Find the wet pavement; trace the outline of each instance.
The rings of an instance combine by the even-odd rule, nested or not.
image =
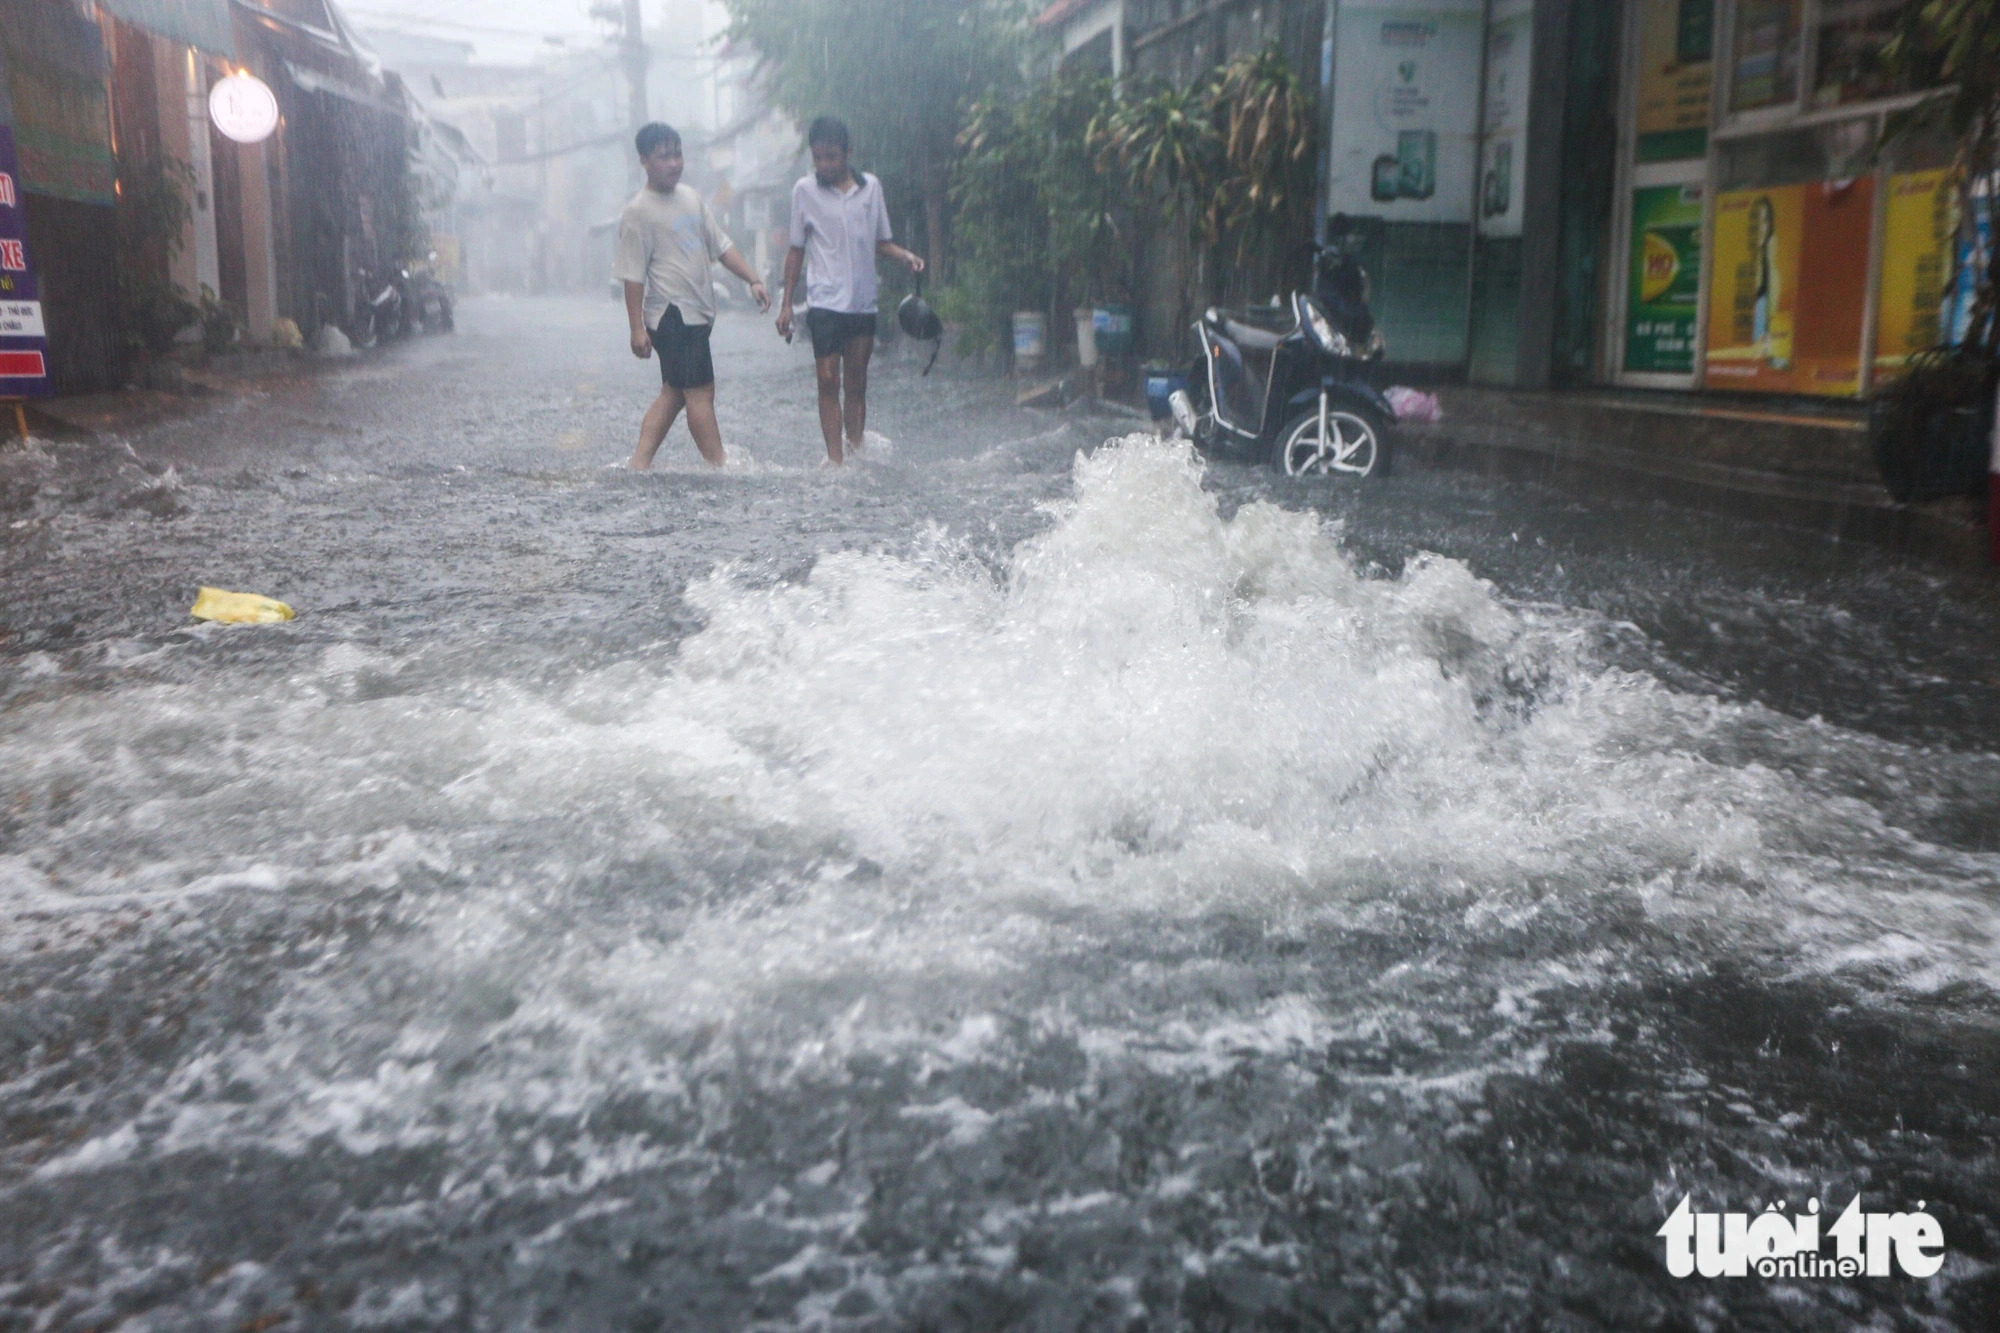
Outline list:
[[[0,458],[0,913],[0,1326],[26,1328],[1992,1328],[2000,1317],[2000,596],[1993,585],[1691,512],[1418,474],[1357,486],[1293,483],[1126,435],[1138,423],[1106,413],[1019,411],[1002,386],[890,352],[876,367],[871,423],[890,443],[842,473],[821,471],[807,355],[744,314],[718,328],[719,413],[735,464],[709,473],[678,428],[652,475],[617,471],[657,372],[631,359],[609,302],[468,302],[457,334],[263,385],[185,420]],[[1655,1231],[1685,1193],[1699,1212],[1842,1206],[1858,1191],[1869,1211],[1928,1210],[1947,1243],[1935,1278],[1671,1278]],[[185,613],[200,583],[281,596],[301,613],[280,627],[199,627]]]

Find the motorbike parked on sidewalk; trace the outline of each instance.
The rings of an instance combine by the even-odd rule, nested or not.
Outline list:
[[[403,291],[398,278],[378,277],[366,268],[356,268],[354,276],[355,307],[348,322],[348,337],[355,348],[369,348],[408,332]]]
[[[1373,380],[1384,349],[1368,306],[1365,277],[1349,253],[1338,247],[1315,247],[1315,291],[1294,291],[1287,305],[1230,311],[1208,308],[1194,327],[1202,355],[1188,373],[1188,389],[1172,392],[1168,403],[1179,429],[1204,450],[1266,460],[1288,476],[1377,476],[1389,470],[1393,408]]]
[[[425,260],[400,271],[403,315],[407,331],[429,334],[454,332],[455,316],[452,294],[448,286],[436,278],[435,271],[438,255],[432,250]]]

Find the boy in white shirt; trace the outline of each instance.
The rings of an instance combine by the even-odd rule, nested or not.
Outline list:
[[[920,274],[925,260],[893,242],[887,207],[878,177],[850,168],[851,139],[845,124],[825,115],[813,121],[807,136],[815,171],[795,183],[783,289],[777,321],[778,332],[789,341],[794,331],[793,294],[802,269],[807,279],[807,326],[813,345],[820,419],[829,461],[837,466],[844,461],[843,432],[848,450],[861,446],[865,426],[867,374],[876,332],[878,296],[877,255],[892,257]]]
[[[614,275],[623,282],[632,353],[643,360],[659,353],[663,389],[643,418],[637,446],[628,466],[646,470],[674,421],[685,406],[689,430],[703,459],[719,467],[725,460],[714,408],[714,374],[709,341],[715,316],[713,261],[747,283],[761,310],[769,310],[769,293],[720,226],[705,200],[691,187],[681,183],[684,161],[681,137],[671,126],[654,122],[639,129],[636,145],[648,182],[625,207],[621,220]]]

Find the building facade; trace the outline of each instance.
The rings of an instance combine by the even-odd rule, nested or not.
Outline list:
[[[1832,397],[1862,396],[1916,354],[1954,337],[1971,293],[1954,289],[1954,273],[1971,274],[1960,260],[1979,240],[1959,210],[1951,141],[1938,134],[1892,133],[1891,118],[1935,94],[1900,81],[1880,57],[1902,7],[1896,0],[1633,0],[1625,6],[1617,190],[1610,229],[1618,258],[1617,280],[1609,284],[1599,353],[1604,379],[1630,385]]]
[[[1245,49],[1275,41],[1321,96],[1321,213],[1358,239],[1389,353],[1405,374],[1534,388],[1599,385],[1857,398],[1915,354],[1949,338],[1971,295],[1952,284],[1984,233],[1959,212],[1947,140],[1914,132],[1890,138],[1891,120],[1933,94],[1900,82],[1881,57],[1902,0],[1059,0],[1039,20],[1056,39],[1060,67],[1187,81]]]
[[[40,284],[53,390],[72,392],[121,386],[135,361],[160,355],[176,337],[217,345],[268,344],[349,319],[364,275],[384,273],[421,242],[419,107],[329,0],[0,0],[0,116],[18,144],[31,254]],[[210,95],[221,80],[246,74],[261,82],[278,112],[266,136],[248,143],[228,137],[211,114]]]
[[[468,290],[531,293],[608,290],[616,229],[623,206],[643,184],[634,149],[631,46],[608,22],[602,44],[552,37],[539,61],[481,62],[474,44],[424,35],[414,14],[407,28],[379,27],[369,33],[385,63],[397,70],[431,122],[456,129],[472,158],[443,230],[462,255],[460,270]],[[647,0],[641,37],[644,114],[681,130],[687,161],[685,180],[708,198],[754,263],[771,256],[770,232],[786,220],[775,208],[789,194],[798,136],[791,124],[769,112],[755,84],[755,55],[726,43],[727,12],[711,0]]]

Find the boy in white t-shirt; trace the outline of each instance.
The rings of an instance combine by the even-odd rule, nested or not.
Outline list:
[[[706,201],[691,187],[681,183],[684,160],[680,135],[669,125],[654,122],[640,129],[635,143],[648,181],[622,213],[614,273],[623,282],[632,353],[643,360],[658,351],[663,387],[642,421],[638,443],[628,466],[646,470],[675,419],[685,406],[689,429],[704,460],[719,467],[725,460],[714,408],[714,374],[709,342],[715,315],[712,262],[716,262],[747,283],[761,310],[769,310],[768,292],[720,226]]]
[[[829,461],[837,465],[844,461],[843,426],[848,450],[861,446],[865,426],[867,374],[876,332],[878,289],[876,256],[890,256],[921,274],[925,260],[894,243],[880,180],[850,167],[850,133],[840,120],[823,116],[812,122],[807,137],[815,171],[795,183],[783,289],[777,321],[778,332],[789,341],[794,331],[793,294],[802,270],[807,278],[807,326],[813,345],[820,419]]]

